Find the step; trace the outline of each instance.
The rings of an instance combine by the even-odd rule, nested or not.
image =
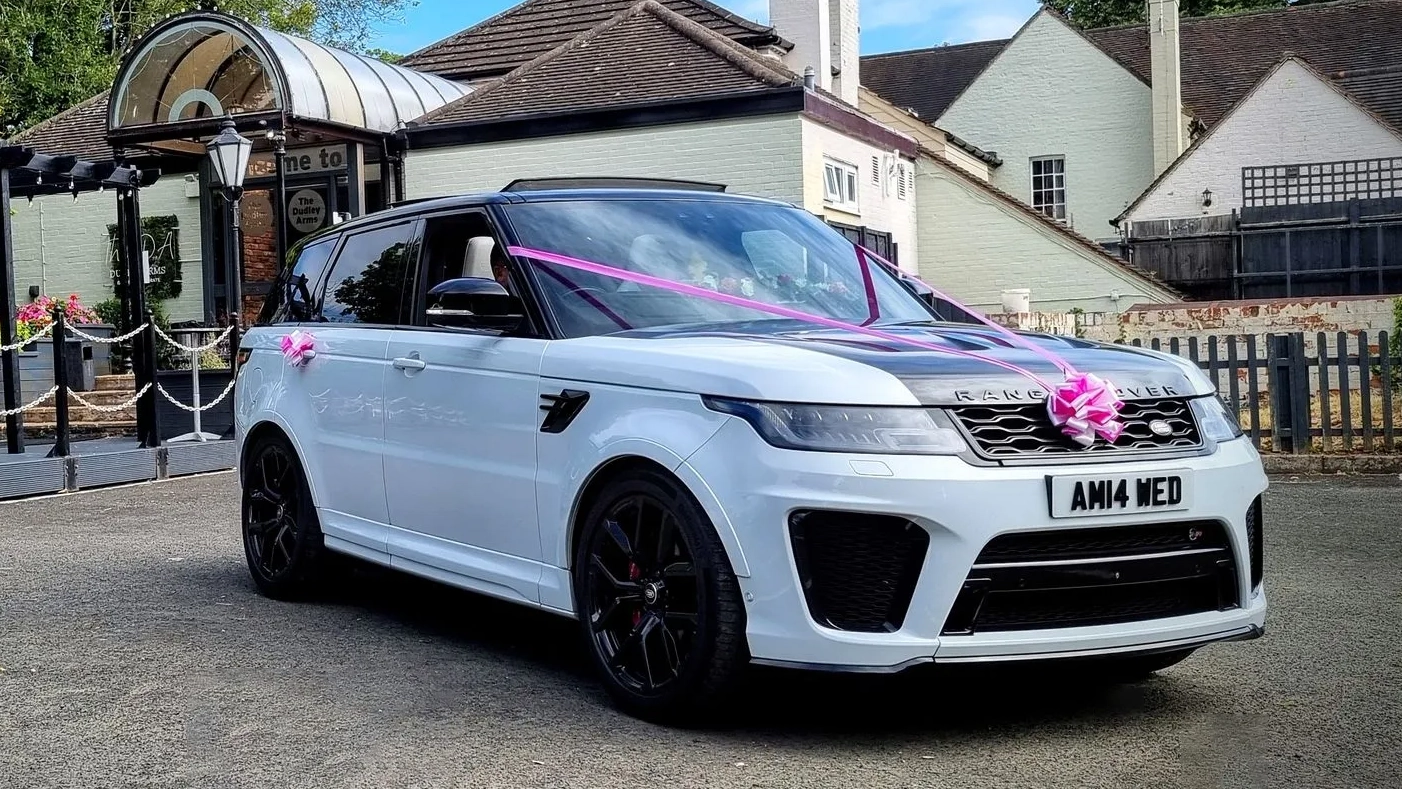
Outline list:
[[[69,411],[69,423],[105,423],[126,421],[135,419],[135,406],[116,412],[99,412],[74,404],[70,404]],[[56,410],[52,405],[35,408],[25,412],[25,423],[50,424],[57,422]]]
[[[70,423],[70,440],[77,441],[96,438],[134,436],[136,432],[136,422],[133,420],[113,423]],[[39,441],[50,440],[55,436],[56,424],[33,424],[26,422],[23,430],[26,441]],[[5,432],[2,421],[0,424],[0,437],[4,436]]]
[[[114,390],[130,392],[135,392],[135,380],[133,375],[129,374],[123,375],[103,375],[95,377],[95,388],[100,391],[109,391]]]

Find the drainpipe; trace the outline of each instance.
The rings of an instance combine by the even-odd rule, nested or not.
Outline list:
[[[38,209],[39,217],[39,234],[40,238],[39,249],[39,257],[41,281],[40,286],[40,296],[47,296],[47,277],[46,273],[47,265],[47,256],[46,254],[47,246],[45,216],[44,207],[46,201],[40,200]]]

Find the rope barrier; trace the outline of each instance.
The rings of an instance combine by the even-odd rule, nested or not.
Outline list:
[[[68,395],[80,405],[93,411],[103,413],[115,413],[131,408],[153,387],[148,383],[129,400],[121,404],[110,406],[103,406],[95,405],[73,391],[69,390]]]
[[[88,334],[70,325],[66,329],[72,334],[87,341],[99,344],[113,344],[127,341],[135,337],[147,329],[150,324],[142,324],[142,325],[123,335],[108,338],[98,337]]]
[[[0,411],[0,417],[8,417],[14,415],[23,413],[39,406],[51,399],[57,394],[60,388],[56,385],[49,390],[34,401],[28,404],[13,409]]]
[[[155,329],[158,336],[166,342],[188,353],[201,353],[205,351],[214,349],[231,335],[234,326],[230,325],[223,333],[207,344],[200,346],[187,346],[173,339],[168,335],[158,326]]]
[[[52,333],[54,329],[54,324],[51,324],[25,340],[8,345],[0,346],[0,352],[7,352],[15,350],[20,350],[46,337]]]
[[[171,403],[184,411],[193,413],[206,411],[211,409],[223,401],[233,390],[237,380],[231,380],[222,393],[214,400],[208,404],[204,404],[197,408],[185,404],[176,399],[161,386],[157,385],[157,390]]]

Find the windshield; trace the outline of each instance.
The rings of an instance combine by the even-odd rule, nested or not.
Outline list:
[[[873,260],[863,267],[852,244],[812,215],[791,207],[736,201],[656,199],[648,200],[585,200],[515,204],[505,208],[522,246],[678,282],[826,318],[860,324],[931,320],[932,312]],[[771,318],[762,311],[553,264],[532,262],[542,295],[566,336],[575,337],[667,326],[700,326],[719,329]]]

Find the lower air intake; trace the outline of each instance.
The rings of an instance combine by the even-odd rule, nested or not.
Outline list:
[[[790,518],[790,534],[797,567],[810,615],[818,624],[839,630],[861,632],[894,632],[903,625],[929,545],[929,533],[906,519],[890,516],[829,511],[799,511]]]

